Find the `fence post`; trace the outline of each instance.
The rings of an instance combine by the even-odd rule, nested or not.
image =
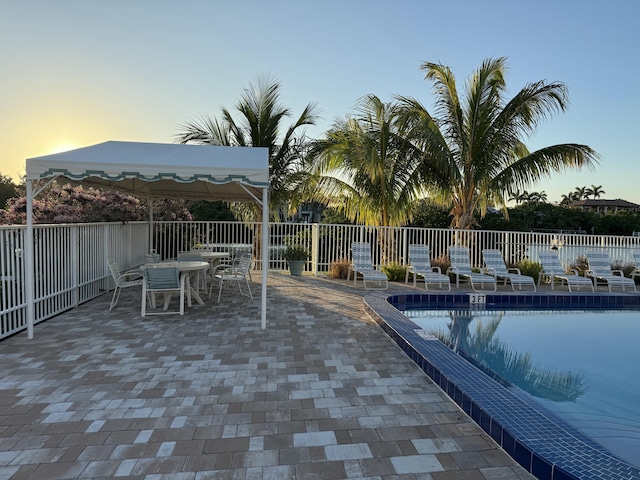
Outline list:
[[[311,258],[311,262],[312,272],[316,277],[318,272],[319,250],[319,223],[312,223],[312,235]]]

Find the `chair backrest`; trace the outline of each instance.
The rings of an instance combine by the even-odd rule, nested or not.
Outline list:
[[[145,254],[145,257],[146,263],[159,263],[160,261],[160,255],[157,253],[147,253],[149,254]]]
[[[448,248],[448,252],[452,268],[455,268],[457,272],[469,274],[473,273],[471,268],[470,261],[469,248],[462,246],[451,246]]]
[[[371,253],[371,248],[369,242],[353,242],[351,245],[352,257],[352,261],[354,266],[356,270],[360,270],[373,269],[373,263]]]
[[[116,261],[112,259],[111,259],[109,260],[108,261],[108,265],[112,276],[115,282],[117,283],[121,275],[121,273],[118,265]]]
[[[418,244],[409,244],[409,263],[414,269],[419,270],[431,270],[430,251],[428,245]]]
[[[197,252],[182,252],[178,254],[177,261],[203,261],[203,257],[201,253]]]
[[[542,266],[543,272],[550,274],[564,274],[565,271],[561,264],[557,255],[555,252],[538,252],[538,257]]]
[[[235,248],[233,253],[234,257],[240,257],[244,254],[248,253],[251,257],[253,253],[253,246],[241,246]]]
[[[632,249],[632,254],[634,261],[635,264],[637,268],[640,268],[640,250],[638,250],[634,249],[633,251]]]
[[[250,269],[252,261],[252,257],[251,253],[243,253],[240,257],[237,263],[236,269],[240,272],[247,274]]]
[[[163,290],[178,289],[180,288],[179,275],[178,271],[176,267],[155,267],[153,268],[146,268],[144,272],[144,276],[147,290]]]
[[[589,269],[593,271],[596,274],[608,275],[612,275],[611,264],[609,254],[606,250],[587,250],[586,256],[588,261]]]
[[[502,254],[499,250],[495,249],[483,249],[482,252],[483,257],[486,268],[496,274],[505,274],[509,272],[504,261]]]

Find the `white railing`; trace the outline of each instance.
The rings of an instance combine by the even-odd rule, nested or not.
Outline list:
[[[233,222],[154,222],[150,245],[149,225],[145,222],[62,225],[38,225],[34,227],[35,272],[35,323],[39,322],[96,297],[113,288],[106,260],[115,259],[122,270],[144,263],[144,254],[153,249],[164,259],[176,257],[179,251],[187,250],[198,244],[206,244],[217,249],[232,249],[245,244],[253,247],[255,269],[261,270],[264,263],[260,253],[261,224]],[[482,248],[498,248],[510,263],[526,257],[536,261],[538,251],[556,248],[560,259],[566,266],[590,248],[603,248],[608,250],[613,261],[633,263],[631,251],[640,248],[640,236],[609,236],[528,232],[480,231],[460,231],[448,229],[377,227],[296,223],[270,223],[268,269],[286,270],[286,263],[282,258],[282,250],[290,243],[305,246],[312,254],[304,270],[316,274],[328,271],[333,262],[350,259],[351,242],[369,242],[372,247],[372,256],[377,266],[390,262],[405,263],[409,244],[417,243],[429,245],[433,259],[446,255],[448,246],[454,244],[464,244],[470,247],[472,265],[480,268]],[[24,264],[23,259],[25,226],[0,226],[0,339],[26,329],[26,306],[24,292]]]

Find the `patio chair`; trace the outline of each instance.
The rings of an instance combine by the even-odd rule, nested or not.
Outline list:
[[[225,281],[234,281],[237,283],[240,294],[246,296],[253,298],[249,281],[249,272],[252,261],[251,254],[247,253],[243,253],[234,265],[223,268],[217,270],[214,276],[214,281],[212,281],[209,293],[209,297],[211,297],[216,280],[219,284],[218,304],[220,302],[222,289]],[[242,282],[246,283],[248,293],[244,293],[242,290]]]
[[[559,279],[561,284],[566,281],[570,293],[573,287],[580,289],[588,286],[593,291],[595,291],[592,281],[588,278],[580,276],[575,269],[568,273],[562,266],[556,253],[554,252],[538,252],[538,257],[542,265],[542,269],[538,277],[538,287],[541,283],[542,278],[546,276],[550,278],[551,285],[551,289],[554,290],[555,280]]]
[[[160,256],[158,253],[150,252],[152,253],[144,254],[146,263],[160,263],[161,259],[160,260]]]
[[[640,276],[640,250],[638,250],[634,249],[633,251],[632,249],[632,254],[634,261],[635,265],[635,269],[632,271],[630,276],[634,281],[635,283],[635,278],[636,276]]]
[[[416,288],[417,277],[423,277],[425,284],[425,289],[429,290],[429,284],[438,284],[440,291],[445,284],[449,292],[451,289],[450,279],[448,275],[442,274],[440,267],[431,267],[430,252],[428,245],[413,244],[409,244],[409,264],[406,271],[405,282],[408,283],[409,273],[413,273],[413,284]]]
[[[363,282],[365,289],[388,289],[388,279],[386,274],[374,268],[371,253],[370,243],[364,242],[355,242],[351,244],[352,262],[349,268],[347,279],[349,279],[351,271],[353,271],[354,281],[354,285],[356,284],[357,274],[362,275]],[[377,284],[377,287],[369,287],[367,283],[372,283]]]
[[[115,283],[114,291],[110,306],[110,311],[117,304],[121,290],[125,288],[143,285],[143,273],[139,270],[130,270],[123,273],[122,274],[116,261],[111,259],[112,260],[108,260],[108,264],[110,271]]]
[[[585,275],[593,280],[593,284],[597,288],[599,279],[607,285],[610,293],[614,287],[620,287],[623,293],[627,287],[637,292],[634,279],[625,277],[623,271],[618,269],[612,271],[609,253],[605,250],[587,250],[586,255],[589,267]]]
[[[520,270],[517,267],[507,268],[501,252],[496,249],[483,249],[482,253],[484,261],[486,273],[495,277],[497,281],[504,280],[504,285],[510,283],[513,291],[516,291],[516,285],[518,286],[518,290],[522,290],[523,286],[532,288],[532,291],[536,292],[535,280],[531,277],[526,275],[522,275]]]
[[[145,268],[142,295],[141,316],[151,315],[179,313],[179,315],[184,315],[184,304],[188,278],[188,274],[180,276],[177,267],[154,267],[152,268]],[[148,301],[155,310],[155,293],[162,293],[164,296],[164,304],[161,312],[156,311],[152,312],[147,312],[147,303]],[[178,312],[168,310],[172,293],[179,293],[180,297],[179,310]]]
[[[473,272],[471,268],[469,249],[463,246],[450,246],[448,249],[451,265],[447,272],[456,275],[456,287],[459,288],[460,276],[470,281],[472,289],[476,292],[483,291],[497,291],[497,282],[494,276],[482,273]],[[485,285],[492,287],[492,290],[485,289]],[[480,286],[481,290],[477,289],[476,285]]]

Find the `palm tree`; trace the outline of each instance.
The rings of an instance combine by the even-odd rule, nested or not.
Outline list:
[[[588,198],[587,192],[587,188],[585,186],[581,187],[575,187],[574,194],[576,201],[579,201]]]
[[[540,121],[552,114],[567,109],[567,89],[563,83],[539,81],[527,85],[508,101],[504,98],[506,89],[504,77],[506,58],[486,59],[467,82],[464,97],[459,96],[454,75],[447,66],[426,62],[420,68],[426,72],[426,79],[434,82],[434,94],[436,98],[435,117],[414,98],[397,97],[402,111],[400,124],[405,138],[416,156],[422,160],[424,178],[437,201],[444,206],[451,206],[452,228],[469,229],[477,225],[476,215],[484,216],[489,205],[505,206],[505,194],[527,186],[558,171],[597,164],[598,154],[586,145],[572,144],[553,145],[530,153],[523,140],[534,133]]]
[[[602,194],[607,193],[602,189],[602,185],[598,186],[594,185],[591,185],[591,187],[586,189],[585,193],[587,198],[592,195],[593,199],[600,198]]]
[[[356,116],[336,121],[324,138],[316,143],[317,156],[315,166],[316,180],[314,197],[343,212],[353,222],[375,226],[397,226],[406,224],[411,218],[413,205],[420,192],[421,179],[417,171],[420,163],[404,155],[394,125],[395,109],[393,104],[383,102],[372,94],[360,99],[356,107]]]
[[[272,77],[264,77],[250,84],[244,91],[236,107],[240,117],[234,118],[228,109],[223,108],[221,121],[205,115],[198,119],[189,121],[180,127],[181,131],[176,137],[177,143],[188,143],[235,146],[268,147],[270,181],[269,200],[271,216],[278,219],[291,210],[294,193],[306,176],[306,150],[309,142],[301,128],[307,125],[314,125],[318,118],[315,104],[308,104],[296,121],[284,131],[282,122],[292,115],[291,110],[281,105],[280,97],[281,85]],[[249,211],[245,210],[245,217],[255,217],[259,211],[248,206]]]
[[[323,140],[316,142],[315,180],[312,197],[345,214],[348,219],[356,223],[379,227],[404,225],[412,219],[413,209],[420,194],[421,178],[419,171],[420,163],[415,158],[404,156],[402,140],[398,137],[395,125],[396,107],[391,103],[385,103],[372,94],[358,100],[355,115],[336,121]],[[384,260],[393,240],[379,235]]]
[[[518,188],[512,193],[511,193],[509,198],[508,199],[509,201],[513,201],[518,205],[523,202],[527,201],[529,195],[527,191],[525,190],[521,192]]]
[[[543,191],[541,192],[531,192],[528,196],[528,201],[532,203],[545,203],[547,199],[547,194]]]

